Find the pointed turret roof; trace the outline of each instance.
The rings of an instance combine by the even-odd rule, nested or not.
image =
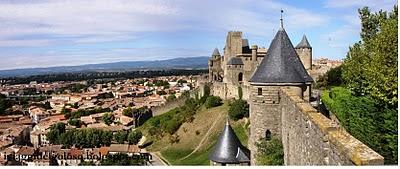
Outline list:
[[[228,119],[225,126],[225,127],[223,131],[220,135],[216,144],[213,150],[209,156],[209,159],[212,161],[222,163],[237,163],[250,162],[250,152],[247,148],[243,146],[230,125]]]
[[[311,48],[311,46],[308,41],[306,37],[306,35],[303,35],[301,42],[295,47],[298,48]]]
[[[220,56],[220,54],[218,48],[215,48],[213,52],[212,56]]]
[[[270,45],[266,54],[266,55],[257,69],[250,80],[250,82],[257,83],[305,83],[313,81],[307,72],[300,60],[298,55],[295,50],[286,32],[283,28],[280,28]]]

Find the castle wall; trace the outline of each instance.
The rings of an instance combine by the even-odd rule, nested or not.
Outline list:
[[[384,160],[383,157],[352,136],[344,130],[339,127],[336,123],[319,113],[308,103],[292,92],[285,90],[281,90],[281,126],[282,124],[281,133],[284,150],[284,159],[286,165],[383,165]]]
[[[226,84],[222,82],[213,82],[212,84],[211,91],[212,95],[220,97],[222,99],[226,99]]]

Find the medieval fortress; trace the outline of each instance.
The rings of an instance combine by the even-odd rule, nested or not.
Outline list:
[[[299,43],[294,47],[282,24],[271,43],[268,49],[260,48],[256,45],[249,46],[248,40],[243,38],[242,32],[236,31],[229,32],[226,38],[226,44],[223,50],[223,56],[216,48],[209,60],[209,71],[208,78],[203,80],[199,86],[206,85],[210,86],[211,94],[225,99],[242,98],[250,104],[250,125],[248,149],[250,150],[251,164],[255,166],[257,150],[255,143],[260,139],[265,139],[271,134],[281,138],[284,149],[284,160],[286,165],[362,165],[383,164],[383,157],[353,137],[332,120],[320,113],[310,105],[311,86],[313,81],[308,72],[312,69],[312,48],[305,35]],[[214,156],[210,160],[216,159],[213,164],[239,164],[237,157],[231,157],[227,154],[233,154],[243,148],[236,149],[231,147],[229,151],[236,151],[231,153],[221,152],[214,152]],[[228,151],[217,146],[216,151]]]
[[[259,66],[261,62],[264,58],[267,52],[266,48],[260,48],[256,45],[249,46],[248,39],[242,39],[242,32],[236,31],[232,31],[228,33],[226,40],[226,45],[223,52],[225,54],[222,56],[217,48],[214,49],[212,56],[209,61],[209,80],[213,85],[213,94],[224,99],[239,98],[239,90],[242,90],[243,94],[243,99],[248,99],[249,97],[250,82],[249,81],[255,71]],[[312,49],[305,35],[304,34],[302,41],[296,46],[295,50],[304,66],[306,70],[312,70]],[[309,90],[305,94],[309,97]]]

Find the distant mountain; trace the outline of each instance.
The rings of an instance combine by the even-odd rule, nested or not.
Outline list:
[[[92,64],[81,65],[75,66],[62,66],[42,68],[32,68],[20,69],[4,70],[0,70],[0,77],[26,76],[37,75],[58,73],[75,72],[83,72],[106,71],[130,71],[134,70],[157,69],[200,69],[208,67],[208,57],[202,56],[200,57],[195,57],[177,58],[164,60],[144,61],[126,61],[110,63]]]

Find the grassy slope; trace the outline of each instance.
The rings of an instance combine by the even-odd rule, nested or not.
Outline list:
[[[146,149],[153,152],[160,151],[164,158],[165,158],[173,165],[209,165],[208,155],[212,149],[224,127],[229,107],[226,102],[224,105],[210,109],[200,108],[194,117],[196,117],[192,123],[184,123],[176,133],[179,135],[180,140],[178,143],[170,144],[169,139],[170,135],[166,135],[159,140],[147,135],[146,137],[151,139],[155,142],[151,146]],[[245,120],[240,120],[236,122],[230,122],[233,128],[241,141],[245,145],[247,145],[247,131],[245,128]],[[181,159],[191,153],[198,145],[206,134],[215,121],[216,121],[215,125],[209,133],[207,138],[196,152],[184,159]],[[197,136],[196,131],[200,131]],[[146,128],[146,124],[142,127]]]

